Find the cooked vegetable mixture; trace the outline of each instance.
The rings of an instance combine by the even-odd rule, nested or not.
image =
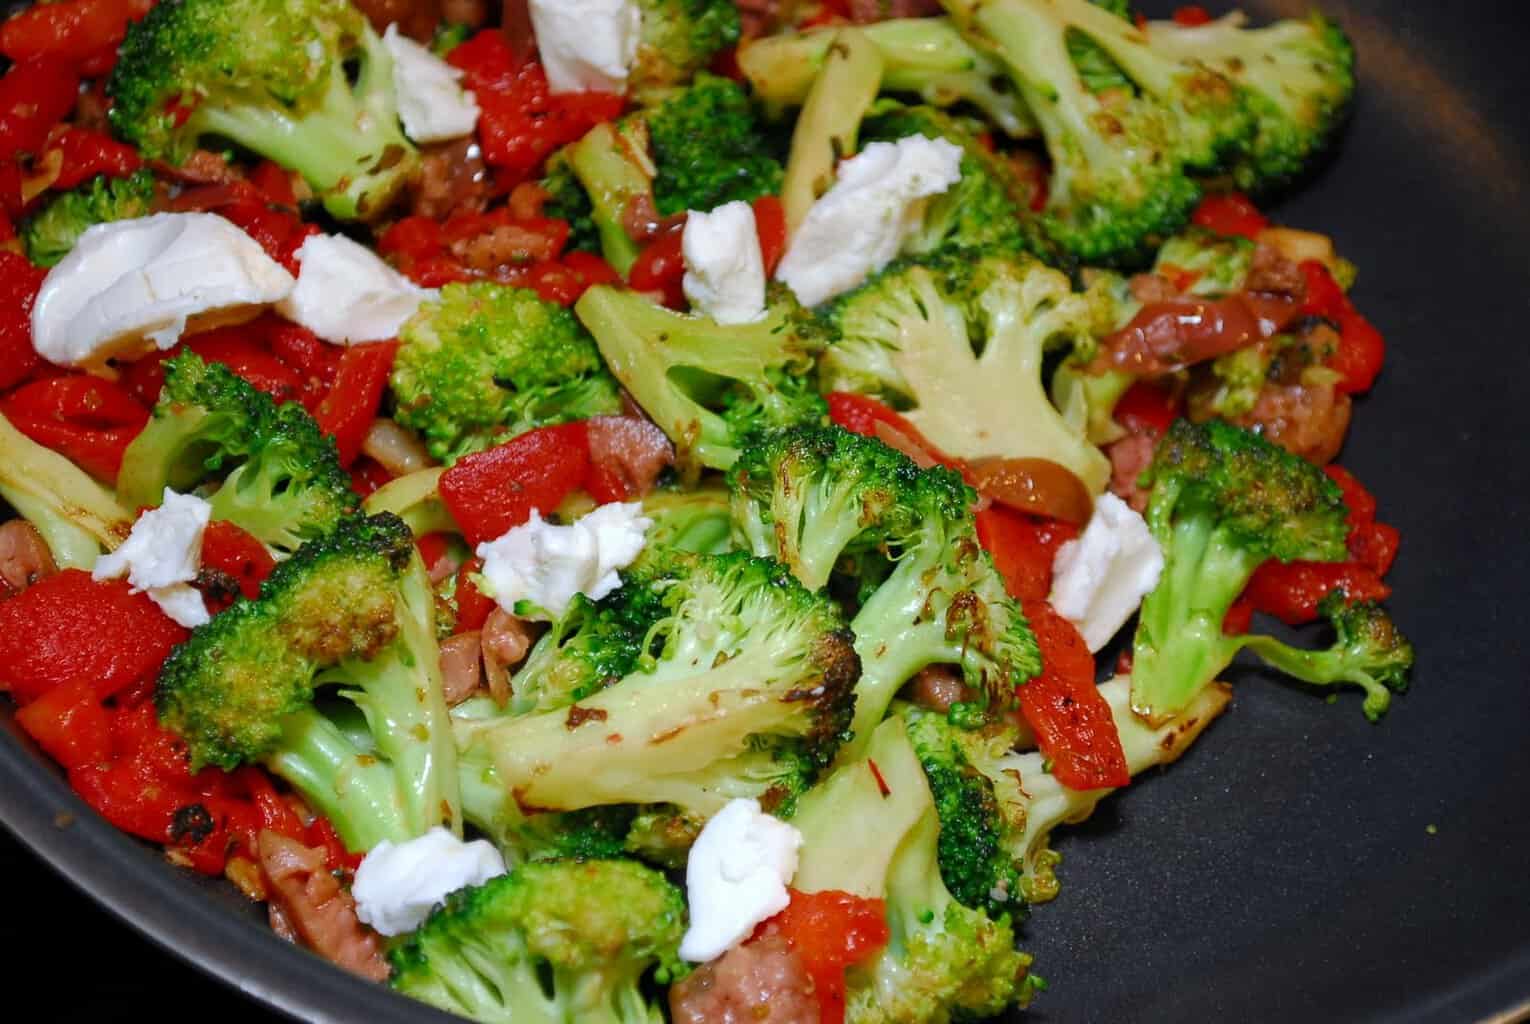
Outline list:
[[[1154,22],[1113,0],[472,0],[61,0],[18,10],[0,28],[0,681],[20,724],[94,810],[187,870],[226,878],[268,908],[272,929],[350,971],[477,1022],[933,1023],[1007,1015],[1047,988],[1026,947],[1028,907],[1057,897],[1067,876],[1050,836],[1143,772],[1176,759],[1231,701],[1221,676],[1241,651],[1309,688],[1352,688],[1372,721],[1406,685],[1414,653],[1380,604],[1399,540],[1362,484],[1337,464],[1354,405],[1381,371],[1384,342],[1347,294],[1357,272],[1325,235],[1272,224],[1260,210],[1313,174],[1341,131],[1355,88],[1354,55],[1343,28],[1319,15],[1262,26],[1189,6]],[[1271,636],[1263,618],[1319,626],[1304,647]]]

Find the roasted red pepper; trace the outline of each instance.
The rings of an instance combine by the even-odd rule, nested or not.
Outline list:
[[[50,129],[71,111],[77,98],[80,77],[68,62],[52,57],[36,57],[20,61],[11,66],[0,79],[0,160],[8,161],[23,153],[39,153],[45,145]]]
[[[1149,436],[1156,439],[1162,437],[1180,413],[1179,404],[1169,390],[1153,382],[1147,381],[1138,381],[1130,387],[1118,402],[1113,413],[1114,419],[1130,433]]]
[[[585,481],[590,462],[587,427],[581,422],[535,429],[493,448],[466,456],[442,473],[439,488],[441,496],[470,546],[496,538],[514,526],[527,522],[533,509],[547,515]]]
[[[670,230],[661,234],[642,249],[628,273],[628,283],[633,290],[658,293],[667,307],[679,309],[684,307],[686,301],[682,287],[685,267],[682,245],[682,231]]]
[[[397,342],[385,341],[346,347],[340,359],[333,386],[314,415],[321,429],[335,438],[342,465],[349,466],[360,454],[362,445],[375,419],[392,367],[398,346]]]
[[[242,596],[252,600],[258,597],[261,584],[276,566],[274,558],[259,540],[232,522],[214,520],[207,525],[202,538],[201,559],[203,568],[221,572],[237,583]]]
[[[142,162],[137,150],[133,146],[119,142],[102,133],[70,127],[55,131],[47,143],[47,149],[60,151],[61,157],[60,169],[52,187],[57,190],[67,190],[99,175],[111,177],[126,177],[140,169]]]
[[[991,555],[1010,595],[1018,600],[1045,601],[1051,590],[1056,549],[1079,534],[1078,527],[1058,520],[1033,516],[996,503],[976,513],[976,525],[979,542]]]
[[[821,1024],[842,1024],[845,1014],[846,968],[866,962],[888,944],[890,936],[884,901],[860,897],[847,892],[832,890],[808,893],[790,889],[790,902],[786,908],[760,925],[751,941],[768,936],[779,936],[801,959],[814,984],[814,991],[819,1003]]]
[[[0,409],[16,428],[36,442],[60,452],[97,477],[114,482],[126,448],[148,422],[149,410],[118,384],[80,373],[34,381],[0,399]]]
[[[752,205],[764,268],[767,278],[773,277],[776,268],[785,251],[787,240],[787,234],[784,207],[780,199],[774,196],[764,196],[753,201]]]
[[[495,606],[495,602],[479,590],[472,577],[483,570],[483,560],[475,557],[467,562],[459,569],[455,586],[455,597],[457,608],[457,616],[455,632],[460,633],[481,629]]]
[[[91,60],[108,51],[114,52],[125,36],[129,22],[145,16],[154,0],[60,0],[60,2],[34,5],[16,13],[0,26],[0,51],[14,62],[47,57],[78,64]],[[99,73],[93,66],[90,72]]]
[[[1205,196],[1192,215],[1192,223],[1221,234],[1239,236],[1252,239],[1262,230],[1269,226],[1269,222],[1249,199],[1240,193],[1232,192]]]
[[[0,251],[0,391],[4,391],[26,379],[39,364],[40,359],[32,345],[30,319],[32,306],[47,271],[32,265],[25,257],[13,252]]]

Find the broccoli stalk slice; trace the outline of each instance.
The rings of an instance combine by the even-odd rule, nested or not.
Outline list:
[[[438,532],[461,533],[440,495],[439,484],[445,467],[432,467],[395,478],[373,492],[363,503],[364,510],[369,514],[388,512],[400,517],[415,536]]]
[[[640,118],[629,118],[619,127],[607,122],[598,125],[564,151],[567,164],[586,192],[592,207],[592,219],[598,234],[603,258],[624,277],[634,264],[641,248],[627,230],[628,213],[634,203],[645,199],[651,204],[653,200],[653,180],[656,172],[649,155],[646,123]]]
[[[0,496],[39,531],[60,568],[92,569],[101,552],[113,550],[128,536],[135,518],[130,509],[68,459],[30,439],[0,413]]]
[[[758,322],[724,326],[704,317],[676,314],[635,293],[599,285],[587,290],[575,306],[576,314],[593,336],[611,372],[676,446],[681,459],[711,468],[727,468],[737,457],[739,439],[751,431],[821,418],[824,404],[802,379],[811,367],[816,346],[793,327],[787,309],[777,306]]]
[[[807,94],[794,129],[781,192],[788,235],[800,226],[814,202],[834,184],[836,163],[855,153],[858,127],[880,91],[885,64],[878,48],[859,29],[842,29],[837,32]]]
[[[914,94],[933,106],[948,107],[965,102],[974,105],[1000,130],[1012,138],[1029,138],[1038,132],[1033,118],[1005,79],[1002,67],[970,44],[947,18],[888,19],[858,29],[876,47],[885,64],[881,87],[884,92]],[[738,63],[758,98],[775,109],[803,105],[840,29],[824,28],[800,33],[781,34],[752,39],[738,48]]]
[[[1022,867],[1021,894],[1032,903],[1050,901],[1060,891],[1055,869],[1061,858],[1049,845],[1050,835],[1059,825],[1084,821],[1111,789],[1073,790],[1061,784],[1047,769],[1045,756],[1035,751],[1008,755],[991,764],[976,762],[989,777],[1013,827],[1007,841],[1008,849]],[[1130,773],[1134,778],[1154,766],[1172,763],[1230,703],[1232,689],[1221,682],[1202,688],[1179,714],[1155,727],[1143,721],[1131,710],[1131,679],[1121,675],[1099,686],[1112,712]]]

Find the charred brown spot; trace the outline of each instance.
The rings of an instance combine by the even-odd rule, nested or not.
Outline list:
[[[589,722],[594,721],[599,722],[608,719],[608,713],[605,709],[597,708],[586,708],[574,703],[568,710],[565,725],[570,732]]]
[[[216,824],[209,810],[202,803],[193,803],[178,808],[174,813],[169,832],[171,840],[177,843],[189,839],[191,845],[200,844],[214,831]]]

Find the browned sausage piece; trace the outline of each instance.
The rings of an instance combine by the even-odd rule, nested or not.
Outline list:
[[[45,541],[35,528],[25,520],[13,519],[0,526],[0,598],[18,594],[34,583],[57,572],[57,567]]]
[[[702,966],[670,989],[670,1007],[673,1024],[819,1024],[820,1014],[813,984],[800,957],[789,949],[782,938],[772,936],[731,949],[720,958]]]
[[[384,981],[390,974],[381,937],[357,918],[354,899],[326,868],[324,850],[307,846],[270,830],[263,830],[258,837],[259,857],[270,897],[272,925],[279,933],[294,935],[307,947],[346,970],[375,981]]]

